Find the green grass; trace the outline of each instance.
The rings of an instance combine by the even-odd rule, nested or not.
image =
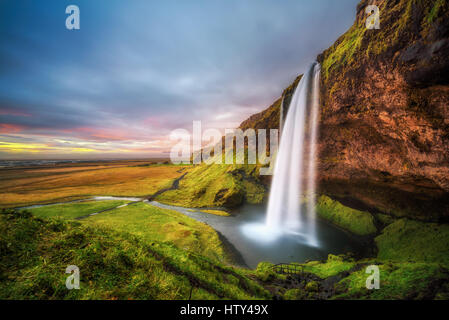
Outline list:
[[[355,234],[364,236],[373,234],[377,232],[374,222],[374,218],[369,212],[361,211],[347,207],[336,201],[326,196],[321,196],[317,202],[317,212],[319,216],[329,221],[338,226]]]
[[[38,218],[24,212],[3,211],[0,215],[0,299],[188,299],[192,291],[191,299],[262,299],[271,297],[269,293],[246,275],[246,271],[224,265],[216,261],[166,243],[155,241],[149,242],[140,237],[127,232],[121,232],[99,225],[92,226],[76,222]],[[65,286],[66,277],[65,270],[68,265],[77,265],[80,270],[80,290],[67,290]]]
[[[259,203],[263,201],[265,194],[265,188],[258,182],[257,165],[220,165],[216,164],[212,165],[205,165],[203,164],[196,167],[192,170],[180,181],[178,189],[166,191],[157,197],[156,200],[165,203],[177,205],[185,207],[235,207],[245,201],[249,203]]]
[[[368,274],[365,273],[365,268],[353,273],[339,282],[336,286],[336,295],[332,298],[337,299],[371,299],[375,300],[394,299],[448,299],[448,294],[449,272],[437,264],[417,263],[387,263],[379,265],[380,275],[380,289],[370,290],[366,290],[366,281]],[[373,264],[378,265],[374,260]]]
[[[336,275],[344,271],[347,271],[354,267],[357,264],[352,260],[347,260],[340,256],[336,256],[331,254],[329,254],[327,262],[311,261],[307,263],[302,264],[304,273],[305,272],[313,273],[323,279]]]
[[[375,240],[379,251],[378,258],[384,260],[424,262],[438,262],[449,266],[449,225],[445,224],[429,223],[420,222],[406,219],[400,219],[384,228],[381,234]]]
[[[127,232],[137,236],[148,242],[152,241],[156,241],[173,244],[187,252],[194,252],[221,261],[226,261],[226,255],[217,234],[214,229],[207,225],[175,211],[160,208],[144,203],[137,203],[122,208],[116,209],[84,219],[82,222],[92,226],[100,226],[107,227],[114,230]]]
[[[34,208],[29,209],[30,212],[37,217],[46,218],[52,217],[53,218],[59,218],[68,220],[89,215],[90,214],[105,210],[112,209],[129,202],[130,201],[116,200],[110,200],[106,201],[92,201],[80,202],[46,206]]]

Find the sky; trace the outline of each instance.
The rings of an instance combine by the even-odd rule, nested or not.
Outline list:
[[[234,128],[251,115],[267,108],[298,75],[304,72],[317,55],[327,48],[353,24],[358,0],[136,0],[130,1],[120,0],[0,0],[0,160],[13,159],[81,159],[146,158],[166,156],[174,142],[168,138],[173,129],[182,128],[192,132],[192,121],[201,121],[203,128]],[[66,29],[66,8],[70,5],[77,5],[80,10],[80,30]]]

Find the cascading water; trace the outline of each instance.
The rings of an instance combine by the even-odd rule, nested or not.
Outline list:
[[[318,132],[319,87],[320,65],[316,61],[310,67],[299,83],[292,98],[283,127],[277,156],[269,199],[266,221],[266,226],[270,229],[282,232],[292,232],[302,235],[309,244],[314,246],[318,245],[315,228],[316,147]],[[302,199],[304,199],[305,209]]]

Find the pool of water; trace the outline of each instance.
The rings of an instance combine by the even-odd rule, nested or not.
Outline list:
[[[199,221],[206,223],[219,232],[234,248],[240,257],[240,264],[255,268],[259,262],[265,261],[275,263],[303,262],[307,260],[319,260],[326,259],[329,253],[336,254],[351,252],[361,252],[362,244],[356,239],[347,233],[321,220],[315,222],[317,243],[311,243],[299,233],[277,233],[264,228],[266,207],[262,205],[246,205],[234,210],[231,217],[219,216],[201,212],[196,209],[191,209],[161,204],[153,201],[149,204],[163,208],[175,210]]]

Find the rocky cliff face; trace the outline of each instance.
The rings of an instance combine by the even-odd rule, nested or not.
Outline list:
[[[321,81],[321,106],[320,173],[322,192],[397,216],[405,215],[421,219],[445,219],[449,217],[449,85],[449,11],[447,1],[385,1],[373,1],[380,9],[380,29],[368,30],[365,25],[366,18],[365,7],[373,2],[364,0],[358,5],[355,23],[335,44],[318,57],[323,69]]]
[[[358,4],[355,24],[328,49],[317,57],[322,66],[319,165],[320,191],[353,207],[424,220],[449,220],[449,58],[449,10],[447,0],[385,0],[369,1],[363,0]],[[241,128],[270,128],[277,124],[281,101],[287,106],[300,77],[298,77],[276,102],[268,109],[242,123]],[[380,9],[380,29],[367,30],[365,23],[368,16],[365,11],[368,4],[376,4]]]

